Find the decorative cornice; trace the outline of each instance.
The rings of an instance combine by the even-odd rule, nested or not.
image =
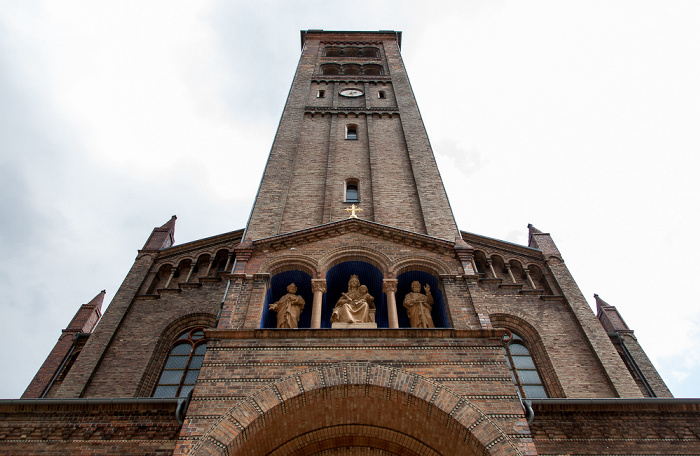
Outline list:
[[[497,251],[513,255],[518,255],[538,261],[544,260],[542,252],[538,249],[533,248],[513,243],[463,231],[460,231],[462,238],[466,241],[476,250],[481,250],[488,249],[491,251]]]
[[[346,111],[351,112],[394,112],[398,113],[399,107],[375,107],[365,108],[343,107],[333,107],[311,106],[305,106],[304,109],[306,111],[313,111],[342,112]]]
[[[167,248],[159,251],[158,260],[163,259],[170,258],[174,256],[192,252],[200,249],[209,248],[229,243],[232,249],[238,242],[232,243],[232,241],[239,241],[242,237],[244,229],[237,230],[217,235],[197,240]]]
[[[503,329],[470,329],[466,330],[444,329],[418,329],[414,328],[396,329],[379,328],[377,329],[269,329],[245,330],[221,329],[205,329],[205,337],[209,340],[224,340],[228,339],[243,340],[278,339],[332,339],[336,340],[341,339],[371,338],[376,340],[383,339],[446,339],[450,338],[457,339],[491,339],[500,349],[501,339],[507,332]],[[357,347],[350,347],[350,349],[357,349]]]
[[[391,75],[359,75],[337,74],[339,75],[321,74],[320,73],[312,76],[312,81],[317,80],[330,80],[334,82],[352,82],[361,81],[363,82],[375,80],[380,81],[391,81]]]

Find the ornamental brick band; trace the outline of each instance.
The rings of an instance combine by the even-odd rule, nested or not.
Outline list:
[[[426,451],[419,454],[462,454],[517,455],[529,452],[531,443],[524,441],[514,443],[502,429],[469,400],[456,394],[444,386],[425,377],[393,368],[370,364],[355,364],[345,363],[306,371],[282,378],[250,396],[227,412],[197,441],[181,440],[179,449],[196,455],[243,454],[247,455],[292,454],[291,448],[296,450],[293,454],[308,454],[292,443],[304,436],[305,445],[311,434],[315,440],[339,443],[330,430],[337,425],[347,431],[336,438],[356,433],[369,447],[387,450],[399,447],[403,451],[412,440],[422,441]],[[518,419],[524,423],[524,415]]]

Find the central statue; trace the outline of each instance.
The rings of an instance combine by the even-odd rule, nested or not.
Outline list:
[[[342,293],[334,308],[330,321],[333,323],[373,323],[376,310],[374,304],[374,299],[368,292],[367,286],[361,285],[357,275],[352,275],[348,284],[348,291]]]

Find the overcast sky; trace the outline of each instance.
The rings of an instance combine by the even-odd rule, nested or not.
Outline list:
[[[618,308],[676,397],[700,397],[700,300],[694,286],[698,283],[700,183],[700,1],[476,1],[430,2],[388,1],[321,2],[177,1],[0,1],[0,334],[4,348],[0,357],[0,398],[19,398],[79,306],[106,288],[105,305],[111,300],[152,229],[177,214],[176,241],[182,243],[244,227],[299,58],[301,29],[403,31],[402,53],[460,229],[526,245],[528,222],[551,234],[591,306],[594,292]]]

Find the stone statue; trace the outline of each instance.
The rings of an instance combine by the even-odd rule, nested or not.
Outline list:
[[[366,286],[361,285],[357,275],[352,275],[348,284],[348,291],[342,294],[334,308],[330,321],[333,323],[370,323],[374,321],[374,314],[376,310],[374,306],[374,298],[369,294]]]
[[[288,293],[285,295],[278,301],[270,305],[269,308],[277,313],[277,328],[298,328],[298,321],[305,304],[305,300],[300,296],[297,295],[297,286],[292,282],[287,288]]]
[[[430,287],[427,283],[424,288],[426,294],[421,294],[421,284],[417,281],[413,281],[411,285],[412,292],[407,294],[404,299],[403,305],[407,310],[412,328],[434,328],[434,324],[431,315],[433,302],[433,298],[430,292]]]

